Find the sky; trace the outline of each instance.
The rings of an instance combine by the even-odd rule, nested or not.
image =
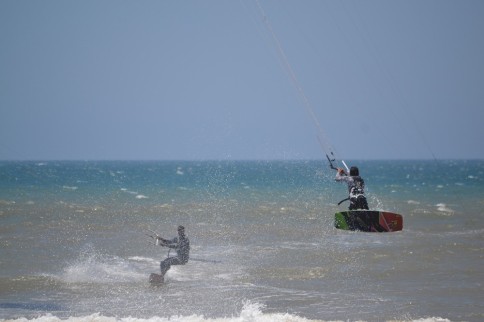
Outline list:
[[[314,0],[184,0],[130,1],[0,0],[0,160],[201,160],[324,159],[329,147],[338,157],[346,159],[484,159],[484,2],[477,0],[334,1]]]

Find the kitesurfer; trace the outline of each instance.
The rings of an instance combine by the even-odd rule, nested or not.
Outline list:
[[[162,279],[166,273],[172,265],[184,265],[188,262],[189,258],[190,245],[189,240],[185,234],[185,230],[184,226],[178,226],[178,237],[176,237],[171,240],[164,239],[158,236],[156,237],[157,245],[168,247],[176,250],[177,255],[172,257],[168,256],[165,260],[161,261],[160,265],[161,275]]]
[[[362,209],[369,210],[367,200],[364,194],[364,190],[365,184],[363,179],[359,175],[359,169],[354,166],[350,168],[350,174],[348,175],[343,168],[336,168],[337,172],[335,180],[339,182],[346,182],[348,186],[349,196],[346,200],[349,200],[350,202],[349,210],[355,210]]]

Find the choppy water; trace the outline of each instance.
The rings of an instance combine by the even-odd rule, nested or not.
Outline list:
[[[165,162],[0,162],[0,319],[107,321],[268,321],[341,320],[386,321],[390,320],[479,321],[484,319],[483,257],[484,253],[484,161],[356,161],[367,184],[370,207],[401,213],[404,217],[404,231],[395,233],[366,233],[339,231],[333,228],[333,213],[346,207],[336,203],[346,197],[346,187],[333,181],[333,173],[323,161]],[[192,246],[192,262],[169,270],[164,286],[152,287],[147,283],[148,274],[159,271],[159,262],[168,255],[165,248],[151,246],[145,233],[151,228],[167,238],[175,237],[178,224],[184,224]],[[195,259],[221,261],[216,264]]]

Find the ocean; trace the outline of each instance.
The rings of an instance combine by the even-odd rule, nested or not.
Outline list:
[[[365,181],[369,207],[403,214],[404,226],[402,232],[374,233],[342,231],[334,228],[334,213],[347,208],[348,204],[336,205],[348,195],[346,185],[334,182],[334,172],[324,160],[303,161],[48,161],[42,162],[0,161],[0,321],[147,321],[484,321],[484,160],[434,161],[351,161],[349,165],[357,165]],[[168,256],[168,249],[153,245],[149,236],[153,231],[166,238],[176,237],[178,225],[184,225],[191,244],[191,260],[185,265],[171,267],[162,286],[150,286],[148,276],[159,271],[159,262]]]

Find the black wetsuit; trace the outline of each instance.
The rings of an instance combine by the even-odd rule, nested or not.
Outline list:
[[[350,203],[349,210],[353,210],[362,209],[368,210],[369,209],[368,205],[367,200],[364,194],[364,186],[365,188],[364,180],[359,176],[348,176],[345,174],[341,175],[338,171],[335,180],[340,182],[343,181],[347,183],[348,187],[349,197]]]
[[[184,235],[178,235],[180,236],[175,238],[171,240],[160,239],[162,240],[162,245],[176,250],[178,256],[169,257],[162,261],[161,260],[160,266],[161,274],[163,277],[172,265],[183,265],[187,263],[189,259],[189,255],[190,247],[189,239]]]

